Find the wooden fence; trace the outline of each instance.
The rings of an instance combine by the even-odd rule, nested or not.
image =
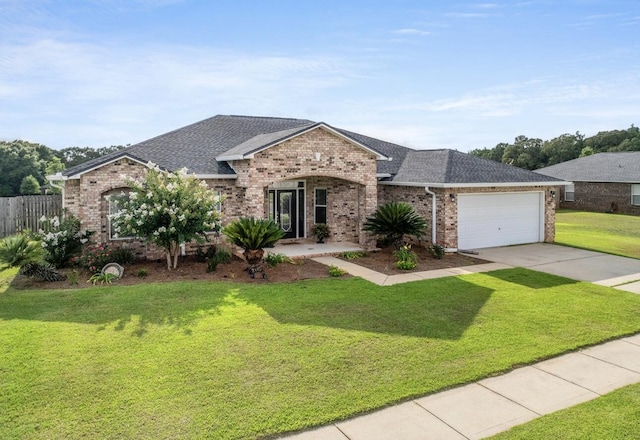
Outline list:
[[[6,197],[0,198],[0,237],[4,237],[28,229],[36,231],[41,227],[40,223],[40,219],[43,215],[48,217],[59,216],[62,214],[62,199],[60,195],[35,195],[33,196],[26,196]]]

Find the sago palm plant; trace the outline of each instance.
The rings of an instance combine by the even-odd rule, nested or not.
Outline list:
[[[250,268],[260,264],[264,256],[264,248],[272,246],[284,236],[284,233],[278,224],[269,219],[256,219],[253,217],[241,217],[241,218],[228,224],[223,230],[223,234],[227,236],[232,243],[244,249],[243,254]]]
[[[43,250],[41,242],[31,239],[25,234],[18,234],[6,237],[0,241],[0,265],[4,264],[10,267],[16,267],[21,266],[26,263],[41,260],[43,255]]]
[[[422,236],[427,226],[425,219],[418,214],[411,205],[401,202],[391,202],[384,205],[379,206],[373,215],[368,217],[364,225],[364,230],[384,237],[386,241],[393,244],[397,248],[402,247],[404,235],[409,235]]]

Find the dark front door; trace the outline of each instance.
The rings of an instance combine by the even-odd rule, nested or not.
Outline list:
[[[298,211],[297,206],[298,202],[297,197],[297,190],[274,190],[275,202],[275,211],[274,220],[278,223],[285,234],[283,238],[297,238]]]

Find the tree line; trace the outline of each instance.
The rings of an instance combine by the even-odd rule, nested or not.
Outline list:
[[[125,148],[121,145],[97,148],[85,147],[70,147],[59,150],[54,150],[43,145],[22,140],[0,141],[0,197],[33,194],[40,194],[42,186],[47,184],[46,176],[53,174],[88,160]],[[53,194],[60,191],[50,186],[48,192]]]
[[[534,170],[581,157],[603,152],[640,151],[640,129],[631,124],[631,127],[625,130],[602,131],[591,137],[586,137],[578,131],[574,134],[563,134],[553,139],[544,141],[538,138],[529,138],[525,136],[517,136],[513,143],[499,143],[493,148],[476,149],[468,152],[473,155],[530,170]]]

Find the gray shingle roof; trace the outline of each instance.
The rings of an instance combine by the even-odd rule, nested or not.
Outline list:
[[[142,142],[120,151],[84,163],[63,171],[63,176],[75,176],[121,157],[129,156],[143,163],[152,162],[165,169],[174,170],[186,167],[190,173],[202,175],[234,175],[233,171],[226,161],[217,161],[216,157],[227,157],[251,153],[320,124],[309,120],[281,118],[218,115]],[[483,183],[542,182],[557,181],[553,178],[452,150],[415,150],[339,128],[330,128],[370,149],[392,159],[378,161],[378,173],[391,175],[385,180],[394,182],[420,184],[435,183]]]
[[[453,150],[443,149],[439,150],[410,150],[392,181],[397,183],[430,184],[457,184],[500,183],[539,182],[552,182],[556,179],[540,175],[527,170],[474,156]]]
[[[589,156],[572,160],[536,170],[535,172],[540,174],[554,177],[570,181],[607,182],[613,182],[636,183],[640,182],[640,152],[614,152],[610,153],[599,153]]]

